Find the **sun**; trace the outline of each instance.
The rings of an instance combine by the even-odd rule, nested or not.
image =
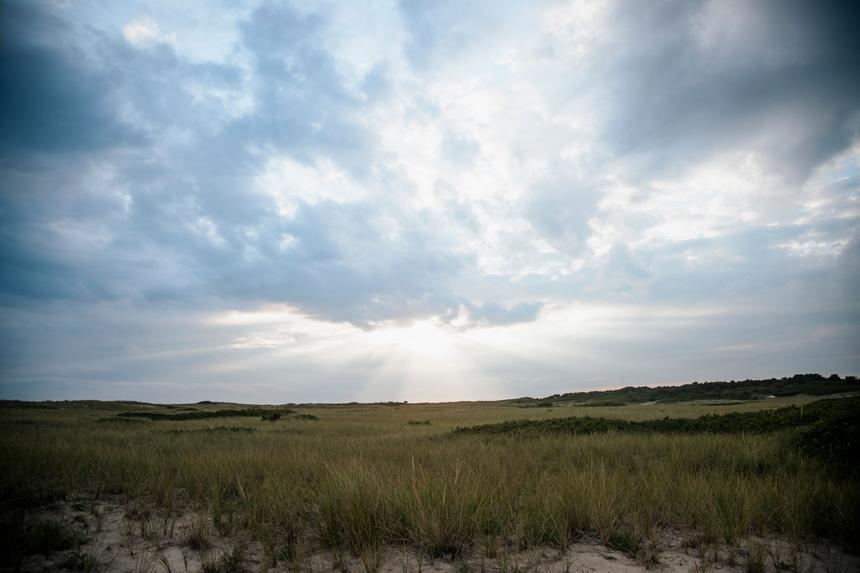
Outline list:
[[[493,387],[482,373],[477,370],[468,351],[463,346],[464,340],[460,331],[447,325],[436,318],[417,320],[407,325],[390,324],[371,332],[365,340],[373,350],[373,354],[384,357],[374,374],[369,379],[365,389],[371,395],[381,394],[383,389],[389,395],[395,395],[411,401],[440,401],[493,395]]]
[[[419,320],[408,326],[393,326],[377,330],[372,335],[375,341],[396,351],[413,355],[436,356],[450,354],[452,350],[451,334],[433,320]]]

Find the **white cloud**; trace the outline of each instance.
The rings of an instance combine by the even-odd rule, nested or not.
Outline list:
[[[176,37],[175,33],[166,34],[162,33],[157,22],[148,16],[145,16],[132,20],[125,24],[122,29],[123,35],[127,42],[138,47],[145,47],[153,44],[162,43],[171,45],[176,43]]]
[[[272,198],[277,206],[280,215],[289,218],[293,217],[298,207],[304,203],[313,205],[323,200],[332,201],[339,203],[357,202],[368,197],[366,190],[352,179],[349,174],[337,166],[330,158],[320,157],[310,165],[303,164],[287,156],[278,156],[266,160],[261,172],[255,177],[255,184],[258,191]]]

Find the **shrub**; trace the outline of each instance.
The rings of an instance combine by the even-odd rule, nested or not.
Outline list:
[[[289,409],[284,408],[275,410],[269,410],[261,408],[244,408],[240,409],[229,409],[210,411],[190,411],[174,413],[170,413],[143,411],[132,411],[122,412],[116,415],[121,417],[132,418],[144,418],[155,421],[172,421],[193,420],[228,417],[251,417],[267,415],[275,413],[283,415],[294,413],[294,411]]]

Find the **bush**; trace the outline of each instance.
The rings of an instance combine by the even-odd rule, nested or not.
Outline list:
[[[844,463],[850,463],[858,458],[858,448],[860,444],[860,424],[857,420],[860,413],[860,397],[822,400],[803,406],[790,406],[773,410],[766,410],[751,412],[704,415],[696,418],[668,418],[633,422],[624,420],[590,416],[557,418],[546,420],[516,420],[455,429],[454,434],[505,434],[524,435],[547,434],[583,434],[607,432],[646,433],[764,433],[798,429],[797,442],[805,453]]]
[[[143,411],[131,411],[118,413],[118,416],[128,418],[143,418],[155,421],[175,421],[230,417],[250,417],[268,415],[272,414],[285,415],[293,413],[295,411],[288,409],[269,410],[261,408],[244,408],[242,409],[230,409],[210,411],[190,411],[175,413],[170,413]]]

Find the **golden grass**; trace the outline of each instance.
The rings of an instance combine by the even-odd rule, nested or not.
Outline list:
[[[859,529],[860,489],[857,478],[837,473],[799,454],[779,435],[640,435],[610,434],[516,438],[451,437],[454,427],[510,420],[577,415],[604,416],[633,420],[779,407],[811,400],[800,397],[722,406],[692,404],[610,407],[521,408],[498,403],[300,408],[320,420],[283,419],[272,423],[255,418],[129,423],[99,422],[116,414],[116,409],[1,410],[0,465],[3,504],[24,506],[52,496],[84,492],[93,497],[115,492],[154,506],[156,512],[169,513],[184,505],[205,511],[219,531],[246,530],[280,555],[295,555],[314,544],[357,555],[369,571],[377,569],[385,546],[408,544],[429,555],[454,558],[478,548],[488,552],[497,546],[522,548],[548,544],[563,547],[584,533],[608,542],[619,535],[643,544],[658,528],[680,528],[705,538],[737,539],[753,533],[782,533],[802,540],[814,536],[850,540]],[[222,425],[256,428],[256,432],[193,432]],[[409,420],[427,420],[431,424],[408,424]]]

